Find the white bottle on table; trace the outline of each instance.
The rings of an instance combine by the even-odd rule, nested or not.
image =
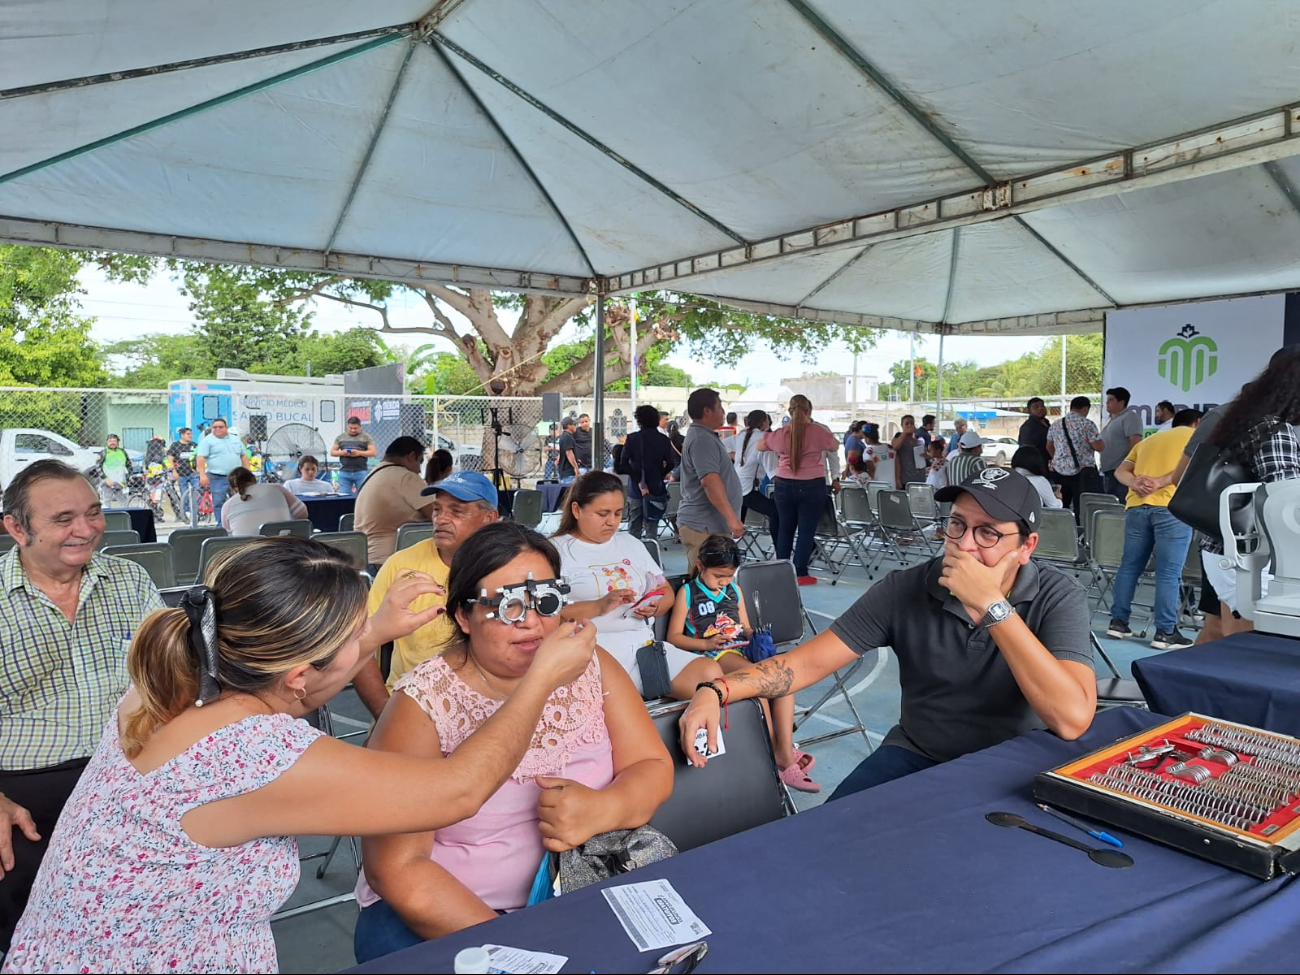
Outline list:
[[[453,969],[455,975],[487,975],[490,970],[490,958],[486,950],[481,947],[471,947],[459,951],[454,958]]]

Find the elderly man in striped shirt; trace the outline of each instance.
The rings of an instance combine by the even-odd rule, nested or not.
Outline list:
[[[106,527],[98,495],[82,474],[58,460],[32,462],[13,479],[4,493],[4,526],[18,545],[0,559],[0,952],[7,951],[13,930],[22,913],[53,828],[128,683],[125,651],[140,620],[163,603],[143,567],[103,555],[95,550]]]

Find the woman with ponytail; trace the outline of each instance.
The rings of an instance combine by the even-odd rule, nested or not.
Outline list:
[[[232,535],[257,535],[262,524],[269,522],[308,518],[308,511],[304,502],[283,485],[258,483],[254,474],[246,468],[239,466],[228,475],[230,493],[220,512],[221,525]]]
[[[810,573],[809,564],[815,544],[816,529],[829,497],[826,480],[828,453],[832,472],[837,472],[839,443],[828,428],[812,419],[812,404],[806,396],[797,393],[789,402],[790,423],[782,428],[767,432],[758,446],[758,451],[776,451],[780,456],[773,495],[781,530],[775,541],[776,559],[793,559],[800,586],[818,582]],[[833,473],[832,488],[839,491],[839,477]]]
[[[441,829],[476,813],[519,765],[551,691],[577,678],[591,662],[596,636],[591,625],[560,624],[538,647],[531,667],[506,703],[448,758],[435,760],[359,748],[323,735],[302,720],[343,688],[367,656],[446,611],[442,606],[413,613],[412,600],[443,588],[422,573],[407,572],[368,620],[366,585],[342,554],[318,542],[288,537],[258,539],[223,554],[177,608],[155,611],[138,629],[127,656],[132,685],[117,707],[58,823],[2,971],[7,972],[92,971],[279,971],[269,920],[293,892],[300,874],[295,835],[367,836]]]

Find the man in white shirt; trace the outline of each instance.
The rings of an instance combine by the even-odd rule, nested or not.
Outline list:
[[[1154,418],[1157,428],[1157,432],[1161,432],[1172,428],[1173,421],[1176,411],[1171,401],[1167,400],[1162,400],[1156,404],[1154,411]]]

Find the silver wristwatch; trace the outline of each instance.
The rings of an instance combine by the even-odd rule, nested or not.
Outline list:
[[[980,621],[979,625],[988,628],[1002,622],[1016,614],[1016,610],[1009,601],[1004,599],[995,602],[989,606]]]

